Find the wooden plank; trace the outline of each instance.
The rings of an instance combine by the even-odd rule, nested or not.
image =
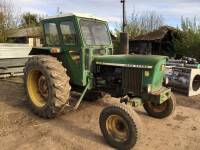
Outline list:
[[[23,69],[25,65],[26,61],[27,63],[28,58],[18,58],[14,59],[0,59],[0,78],[5,78],[14,76],[18,76],[23,75]]]
[[[30,52],[32,48],[31,46],[30,48],[28,44],[16,44],[0,43],[0,59],[5,58],[19,58],[28,57],[28,55]]]
[[[23,76],[23,73],[16,73],[14,74],[0,74],[0,76],[1,80],[3,78],[13,77],[18,76]]]
[[[12,67],[20,67],[24,66],[28,59],[29,58],[17,58],[13,59],[0,59],[0,69]]]
[[[25,67],[18,67],[14,68],[10,68],[4,69],[0,69],[0,74],[6,74],[11,73],[9,74],[22,73],[23,72],[23,68]]]

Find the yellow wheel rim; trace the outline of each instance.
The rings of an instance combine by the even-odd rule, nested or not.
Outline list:
[[[28,75],[27,80],[27,87],[29,96],[33,104],[38,107],[44,107],[47,101],[48,95],[48,88],[47,83],[45,78],[42,74],[42,72],[38,70],[31,70]],[[45,85],[46,83],[46,87]],[[43,92],[44,91],[46,92]]]
[[[124,142],[124,141],[128,140],[128,126],[126,122],[121,116],[116,115],[112,115],[108,117],[106,121],[106,128],[110,136],[114,138],[116,140],[120,142]]]

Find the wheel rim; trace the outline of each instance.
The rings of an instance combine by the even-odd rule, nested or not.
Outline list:
[[[167,101],[166,101],[161,104],[154,104],[150,102],[149,105],[151,109],[155,112],[159,112],[157,113],[165,111],[167,108]]]
[[[44,96],[45,100],[48,96],[48,87],[46,79],[42,74],[39,78],[38,83],[38,87],[39,91],[43,98]]]
[[[41,71],[37,70],[31,70],[28,75],[27,82],[28,93],[32,102],[38,107],[44,107],[47,101],[49,92],[48,85],[45,77],[42,73]]]
[[[121,116],[116,115],[112,115],[108,117],[106,121],[106,128],[110,136],[114,138],[116,140],[120,142],[124,142],[124,141],[128,140],[128,126],[126,122]]]

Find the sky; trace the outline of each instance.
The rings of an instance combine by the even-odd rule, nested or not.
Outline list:
[[[118,23],[120,23],[122,19],[122,6],[119,0],[13,0],[14,5],[19,9],[21,13],[26,12],[38,13],[44,15],[44,16],[48,15],[49,16],[56,15],[58,8],[64,13],[72,12],[87,13],[106,19],[109,23],[111,29],[114,29]],[[166,25],[170,25],[175,27],[180,24],[180,20],[181,16],[192,18],[195,16],[200,18],[200,0],[126,0],[127,16],[130,16],[133,11],[139,12],[150,11],[155,11],[159,14],[163,16]]]

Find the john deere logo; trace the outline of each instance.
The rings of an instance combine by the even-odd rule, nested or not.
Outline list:
[[[139,68],[148,69],[152,69],[152,66],[142,65],[126,64],[120,64],[108,63],[100,62],[96,62],[96,64],[101,65],[114,66],[124,67],[133,68]]]

